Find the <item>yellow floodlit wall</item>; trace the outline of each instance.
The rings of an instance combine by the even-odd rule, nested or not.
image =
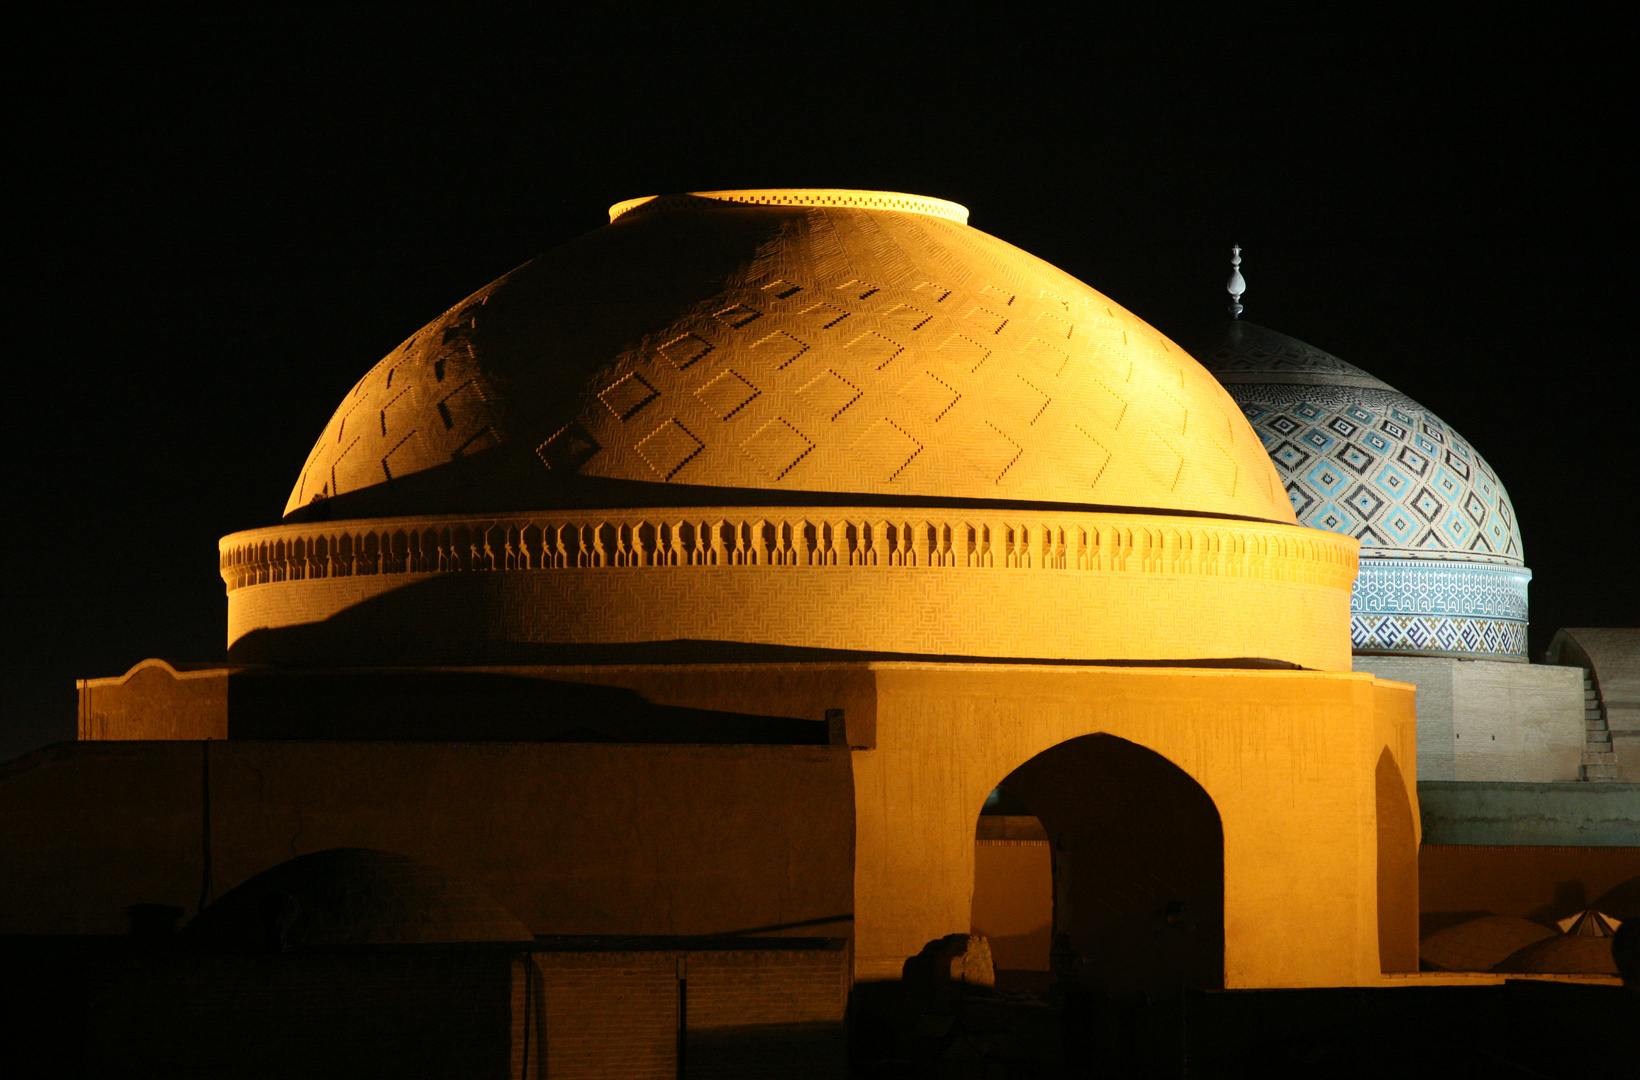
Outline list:
[[[973,887],[975,819],[986,796],[1007,774],[1038,753],[1083,734],[1112,734],[1159,753],[1201,784],[1220,814],[1224,836],[1225,982],[1231,988],[1367,985],[1380,979],[1376,763],[1386,748],[1396,761],[1409,799],[1415,804],[1415,725],[1411,687],[1362,675],[1302,672],[891,664],[876,666],[876,746],[854,756],[856,800],[856,967],[860,979],[898,978],[903,961],[936,936],[968,931]],[[1415,884],[1397,894],[1403,907],[1388,924],[1410,941],[1416,941],[1416,860],[1404,857],[1392,876]]]

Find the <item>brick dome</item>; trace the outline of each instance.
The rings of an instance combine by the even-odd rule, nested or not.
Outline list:
[[[251,950],[373,944],[534,941],[528,929],[478,887],[415,857],[375,849],[335,848],[293,858],[252,877],[213,902],[190,923],[185,932],[202,944],[234,950]]]
[[[512,271],[456,305],[383,359],[347,395],[310,454],[286,503],[289,520],[726,501],[725,488],[757,493],[760,503],[814,502],[780,492],[918,499],[944,498],[1187,511],[1292,523],[1292,512],[1261,445],[1228,395],[1187,353],[1104,296],[1047,263],[965,224],[968,212],[952,203],[895,193],[812,190],[703,192],[626,202],[611,208],[611,223]]]

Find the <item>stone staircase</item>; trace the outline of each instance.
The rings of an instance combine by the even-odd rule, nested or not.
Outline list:
[[[1585,670],[1583,678],[1586,742],[1579,778],[1584,781],[1614,781],[1618,779],[1617,758],[1613,750],[1607,715],[1591,672]]]

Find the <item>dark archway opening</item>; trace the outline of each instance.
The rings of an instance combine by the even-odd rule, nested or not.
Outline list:
[[[1224,986],[1223,832],[1216,806],[1197,782],[1162,755],[1111,735],[1090,735],[1067,741],[1037,755],[1003,779],[995,800],[1014,813],[981,815],[977,840],[1000,830],[985,818],[1002,817],[1022,842],[1034,818],[1049,861],[1049,874],[1034,885],[1001,879],[1009,870],[1029,872],[1028,859],[976,858],[976,930],[984,932],[981,915],[1002,891],[1047,887],[1051,895],[1037,898],[1035,911],[1051,913],[1046,967],[1060,986],[1116,997],[1171,995],[1186,989],[1218,989]],[[1000,949],[999,978],[1006,976],[1011,949]]]
[[[1377,825],[1377,875],[1378,929],[1381,970],[1385,972],[1410,972],[1418,970],[1419,883],[1417,846],[1413,812],[1402,775],[1389,749],[1381,751],[1375,770]]]

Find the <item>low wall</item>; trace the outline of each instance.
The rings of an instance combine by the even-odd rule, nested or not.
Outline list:
[[[1551,665],[1415,657],[1355,656],[1353,669],[1416,685],[1419,781],[1507,781],[1549,783],[1578,780],[1585,740],[1582,674],[1578,669]]]
[[[1603,847],[1640,845],[1640,783],[1479,783],[1423,781],[1417,784],[1425,844],[1554,845]]]

